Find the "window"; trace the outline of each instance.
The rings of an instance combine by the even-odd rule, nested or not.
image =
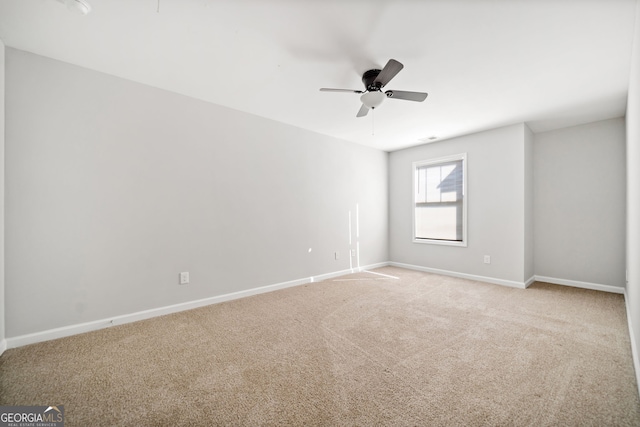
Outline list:
[[[460,246],[467,246],[466,229],[466,153],[437,159],[414,162],[414,228],[413,242],[424,243]]]

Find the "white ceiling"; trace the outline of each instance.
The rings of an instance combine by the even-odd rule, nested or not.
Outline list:
[[[0,37],[6,45],[304,128],[388,151],[423,143],[419,140],[434,136],[442,139],[524,121],[536,132],[625,115],[636,0],[193,0],[87,0],[94,9],[86,17],[53,0],[0,0]],[[361,74],[369,68],[381,68],[392,57],[406,66],[385,88],[429,92],[429,97],[422,103],[389,99],[372,114],[360,119],[355,117],[360,105],[359,94],[318,92],[320,87],[362,89]]]

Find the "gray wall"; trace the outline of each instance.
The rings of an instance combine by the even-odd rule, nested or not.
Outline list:
[[[524,253],[524,280],[528,281],[533,278],[535,273],[534,254],[534,201],[535,203],[534,192],[534,135],[528,126],[524,125],[524,178],[524,226],[525,230]]]
[[[394,262],[521,283],[528,279],[525,275],[525,212],[526,207],[525,198],[529,196],[525,191],[525,174],[532,172],[525,167],[525,124],[511,126],[411,148],[391,153],[389,167],[390,185],[390,259]],[[412,162],[456,154],[467,152],[468,216],[468,247],[457,247],[412,243]],[[491,255],[491,264],[483,264],[483,255]]]
[[[628,281],[626,291],[632,329],[632,339],[635,345],[635,359],[636,375],[640,386],[640,363],[638,359],[638,345],[640,345],[640,0],[636,9],[636,20],[629,88],[626,121],[626,127],[627,141],[626,145],[627,167],[627,257]]]
[[[4,174],[5,165],[4,161],[5,145],[5,51],[5,44],[0,40],[0,354],[5,345],[5,283],[4,264],[5,260],[4,251],[4,206],[5,202],[4,191]]]
[[[6,337],[11,337],[347,269],[350,249],[356,247],[355,222],[359,221],[360,265],[388,261],[388,154],[243,113],[9,48],[6,53],[6,159]],[[178,286],[178,272],[191,272],[191,285]],[[352,216],[352,246],[349,245],[349,211]]]
[[[6,49],[6,300],[0,306],[0,326],[6,317],[6,337],[11,337],[346,269],[351,265],[348,253],[360,243],[359,265],[390,261],[522,283],[535,275],[619,286],[624,286],[624,153],[624,120],[615,119],[537,135],[521,124],[395,152],[391,155],[214,105],[12,49]],[[469,196],[468,248],[412,244],[411,240],[411,162],[463,152],[468,152]],[[631,83],[627,121],[629,298],[636,335],[640,316],[637,304],[640,249],[638,188],[639,120],[638,57],[636,53]],[[592,178],[607,200],[594,210],[591,196],[565,190],[579,177],[582,187]],[[555,230],[573,232],[599,218],[612,218],[606,227],[595,228],[577,239],[559,239]],[[610,170],[603,179],[586,170],[595,160]],[[177,273],[191,271],[191,285],[177,286]],[[490,266],[482,263],[485,253],[493,258]],[[360,229],[359,239],[355,234],[356,219]]]
[[[625,188],[625,119],[619,118],[537,134],[534,145],[534,179],[535,269],[536,275],[568,280],[623,287],[625,283]]]

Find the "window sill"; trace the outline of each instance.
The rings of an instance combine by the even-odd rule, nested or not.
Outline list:
[[[450,241],[442,240],[422,239],[418,239],[414,238],[412,243],[424,244],[435,245],[448,246],[467,247],[467,242],[465,241]]]

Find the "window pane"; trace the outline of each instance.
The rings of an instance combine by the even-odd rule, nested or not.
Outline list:
[[[443,179],[439,186],[442,196],[441,201],[445,202],[446,201],[452,202],[457,200],[462,197],[462,167],[461,162],[451,165],[442,167],[443,172]]]
[[[444,202],[454,202],[458,199],[457,198],[456,192],[443,192],[441,196],[441,201]]]
[[[422,203],[426,202],[426,169],[421,168],[416,171],[416,192],[415,199],[416,203]]]
[[[421,207],[416,209],[416,238],[423,238],[445,240],[457,240],[457,223],[456,206],[447,207],[432,206],[430,207]]]
[[[440,168],[438,167],[431,167],[426,169],[426,202],[440,202],[440,193],[439,186],[441,181]]]

